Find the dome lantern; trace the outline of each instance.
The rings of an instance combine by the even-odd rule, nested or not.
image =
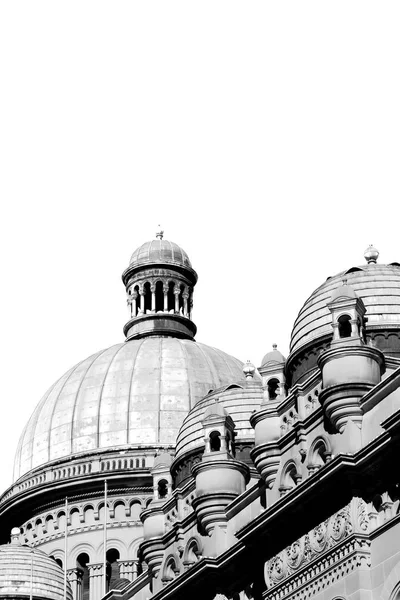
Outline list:
[[[197,281],[197,276],[185,251],[176,244],[164,239],[164,231],[159,227],[155,239],[140,246],[132,255],[129,266],[124,272],[122,278],[126,289],[130,320],[125,325],[124,330],[127,340],[140,338],[151,335],[164,335],[188,339],[193,339],[196,333],[196,327],[192,319],[193,295],[193,289]]]

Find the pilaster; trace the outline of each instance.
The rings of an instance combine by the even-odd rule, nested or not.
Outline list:
[[[99,600],[103,597],[104,593],[103,586],[103,563],[88,563],[87,566],[89,573],[89,600]]]

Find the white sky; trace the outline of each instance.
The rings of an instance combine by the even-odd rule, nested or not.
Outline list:
[[[45,390],[68,368],[91,353],[123,340],[122,328],[127,318],[125,293],[120,276],[136,246],[153,237],[160,222],[167,238],[176,241],[187,251],[200,278],[194,294],[198,339],[258,365],[274,341],[287,354],[292,324],[303,302],[329,275],[363,262],[363,250],[373,242],[381,252],[380,262],[400,261],[399,227],[400,103],[400,2],[240,1],[135,2],[4,0],[0,4],[0,191],[2,203],[1,236],[1,354],[0,491],[11,483],[13,455],[22,429]]]

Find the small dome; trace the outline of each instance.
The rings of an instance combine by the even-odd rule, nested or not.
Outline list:
[[[347,283],[363,301],[366,308],[368,320],[367,325],[367,331],[377,326],[384,331],[393,328],[400,329],[400,268],[395,265],[387,265],[372,263],[340,273],[330,278],[313,292],[301,309],[295,321],[292,331],[290,349],[292,354],[308,343],[323,336],[332,334],[331,315],[327,305],[330,301],[334,292],[343,287],[343,278],[347,278]]]
[[[273,344],[273,350],[269,352],[264,356],[262,360],[261,367],[263,367],[285,363],[286,359],[278,349],[276,344]]]
[[[154,469],[162,467],[168,467],[172,464],[172,459],[171,455],[167,452],[162,452],[161,454],[157,455],[154,461],[153,468]]]
[[[158,264],[169,264],[193,268],[187,254],[178,244],[164,239],[158,238],[158,239],[146,242],[134,251],[130,260],[130,267],[134,267],[143,265]]]
[[[355,291],[353,287],[352,287],[346,284],[348,283],[343,282],[343,285],[336,288],[333,292],[331,297],[331,301],[334,301],[340,298],[358,298],[358,296]]]
[[[229,385],[224,389],[217,390],[211,393],[193,407],[184,420],[179,432],[176,444],[175,464],[180,457],[193,450],[204,448],[204,437],[203,420],[210,410],[212,415],[215,409],[216,399],[218,397],[218,405],[228,413],[235,423],[235,442],[237,446],[245,442],[252,444],[254,440],[254,431],[249,420],[252,413],[258,409],[263,399],[263,390],[261,380],[257,378]]]
[[[225,417],[229,416],[229,414],[225,408],[224,408],[216,399],[206,410],[204,414],[204,419],[206,419],[210,417],[221,417],[225,418]]]
[[[33,413],[21,436],[14,463],[15,480],[32,469],[51,461],[76,454],[129,445],[174,446],[178,432],[184,418],[191,408],[211,390],[239,379],[245,382],[241,361],[219,350],[194,341],[170,337],[154,336],[118,344],[91,356],[79,363],[59,379],[44,396]]]
[[[12,540],[10,544],[0,545],[0,598],[30,597],[32,590],[32,597],[36,598],[54,600],[64,600],[64,576],[63,571],[55,560],[40,550],[21,545],[17,538],[19,530],[15,528],[12,533]],[[67,600],[72,600],[72,592],[69,582],[67,588]],[[31,571],[33,573],[31,590]]]

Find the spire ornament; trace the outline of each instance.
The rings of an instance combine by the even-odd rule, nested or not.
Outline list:
[[[371,244],[370,244],[364,253],[364,257],[366,260],[368,264],[376,264],[379,256],[379,251]]]
[[[156,238],[162,240],[164,235],[164,231],[162,229],[160,223],[158,226],[158,231],[156,233]]]

